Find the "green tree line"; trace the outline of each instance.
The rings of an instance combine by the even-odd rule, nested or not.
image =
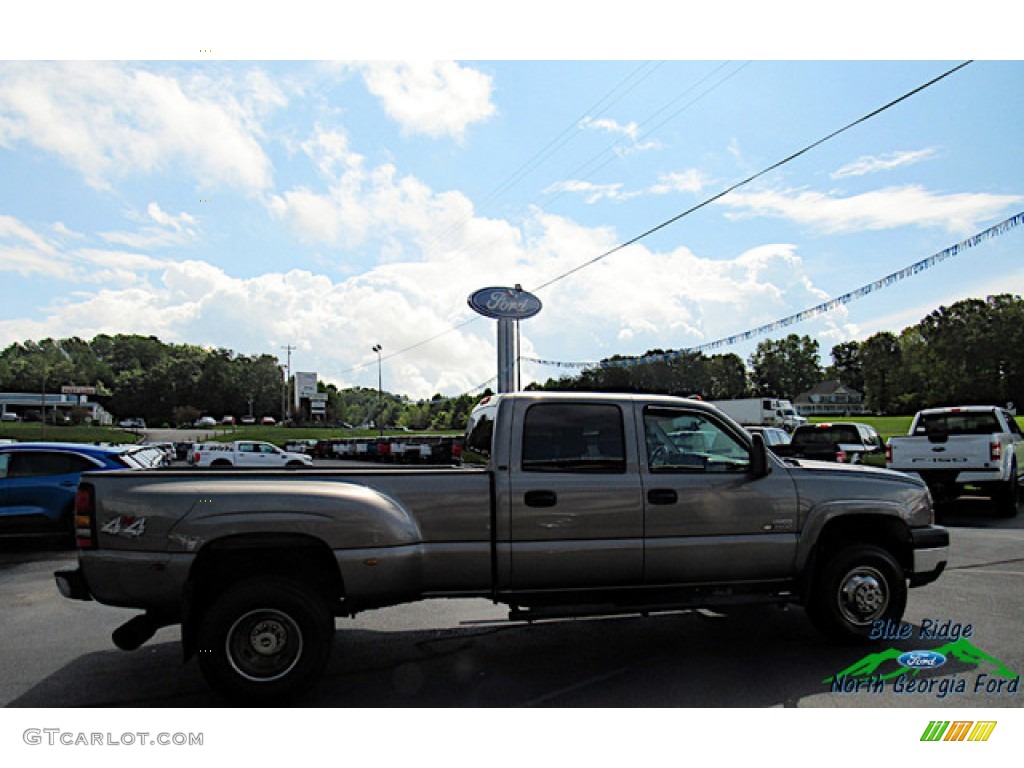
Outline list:
[[[152,336],[121,334],[97,336],[89,342],[80,338],[50,339],[13,344],[0,352],[0,392],[58,393],[64,385],[93,386],[98,392],[92,398],[117,418],[144,418],[149,425],[177,425],[193,423],[206,414],[220,420],[224,415],[285,418],[292,396],[285,386],[285,368],[271,355],[245,356],[226,349],[208,349],[194,345],[165,343]],[[398,426],[418,430],[461,430],[478,397],[471,396],[449,399],[436,395],[427,402],[411,402],[403,396],[363,388],[343,389],[320,382],[317,389],[328,394],[327,420],[335,424]]]

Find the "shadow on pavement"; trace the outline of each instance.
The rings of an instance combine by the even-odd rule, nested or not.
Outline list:
[[[294,705],[308,707],[752,707],[795,706],[806,697],[831,693],[825,681],[870,652],[891,646],[834,646],[823,641],[807,622],[801,609],[764,606],[744,609],[731,616],[696,612],[656,616],[551,622],[532,625],[497,623],[438,630],[386,632],[349,628],[340,620],[331,662],[319,685]],[[113,649],[81,656],[8,705],[14,707],[221,707],[227,704],[207,688],[194,659],[183,666],[179,644],[165,641],[127,653]],[[830,695],[815,702],[820,706],[889,706],[892,698]],[[918,706],[935,706],[938,702],[931,698],[914,702]],[[944,674],[962,671],[951,666]]]

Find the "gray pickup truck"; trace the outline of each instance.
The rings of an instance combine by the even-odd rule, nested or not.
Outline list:
[[[113,632],[116,646],[136,649],[161,626],[181,623],[186,659],[195,655],[210,686],[229,699],[265,704],[290,699],[314,684],[329,658],[337,616],[432,597],[484,597],[509,606],[512,620],[649,612],[763,601],[802,604],[815,625],[832,639],[862,641],[882,622],[900,622],[910,588],[938,579],[948,559],[949,535],[934,523],[931,497],[922,481],[887,470],[811,462],[789,467],[720,411],[704,402],[664,396],[521,393],[490,397],[475,408],[466,432],[462,467],[225,472],[151,471],[85,474],[77,494],[78,568],[55,574],[62,595],[145,611]]]

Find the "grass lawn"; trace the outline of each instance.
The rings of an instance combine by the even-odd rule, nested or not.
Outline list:
[[[39,422],[0,422],[0,438],[16,440],[20,442],[37,441],[58,442],[93,443],[101,442],[114,443],[135,443],[139,439],[137,435],[116,427],[105,427],[84,425],[64,426],[43,425]]]

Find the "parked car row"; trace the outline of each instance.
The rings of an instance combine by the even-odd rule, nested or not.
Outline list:
[[[448,465],[459,463],[462,453],[462,438],[454,436],[424,435],[409,435],[385,437],[335,438],[325,440],[319,440],[311,452],[314,457],[410,464],[414,463]]]
[[[205,416],[196,421],[194,426],[200,428],[210,428],[218,426],[235,426],[236,424],[247,425],[253,425],[257,423],[257,418],[254,416],[242,416],[237,419],[231,415],[224,415],[219,422],[213,416]],[[271,416],[263,416],[258,420],[261,425],[266,426],[274,426],[278,423],[275,418]]]
[[[197,428],[214,428],[219,426],[254,425],[258,423],[264,426],[273,426],[277,424],[277,420],[271,416],[264,416],[258,419],[254,416],[244,416],[237,418],[231,415],[225,415],[219,420],[212,416],[206,415],[196,420],[191,426]],[[130,417],[119,421],[118,426],[124,429],[135,430],[145,430],[147,426],[144,418]]]

